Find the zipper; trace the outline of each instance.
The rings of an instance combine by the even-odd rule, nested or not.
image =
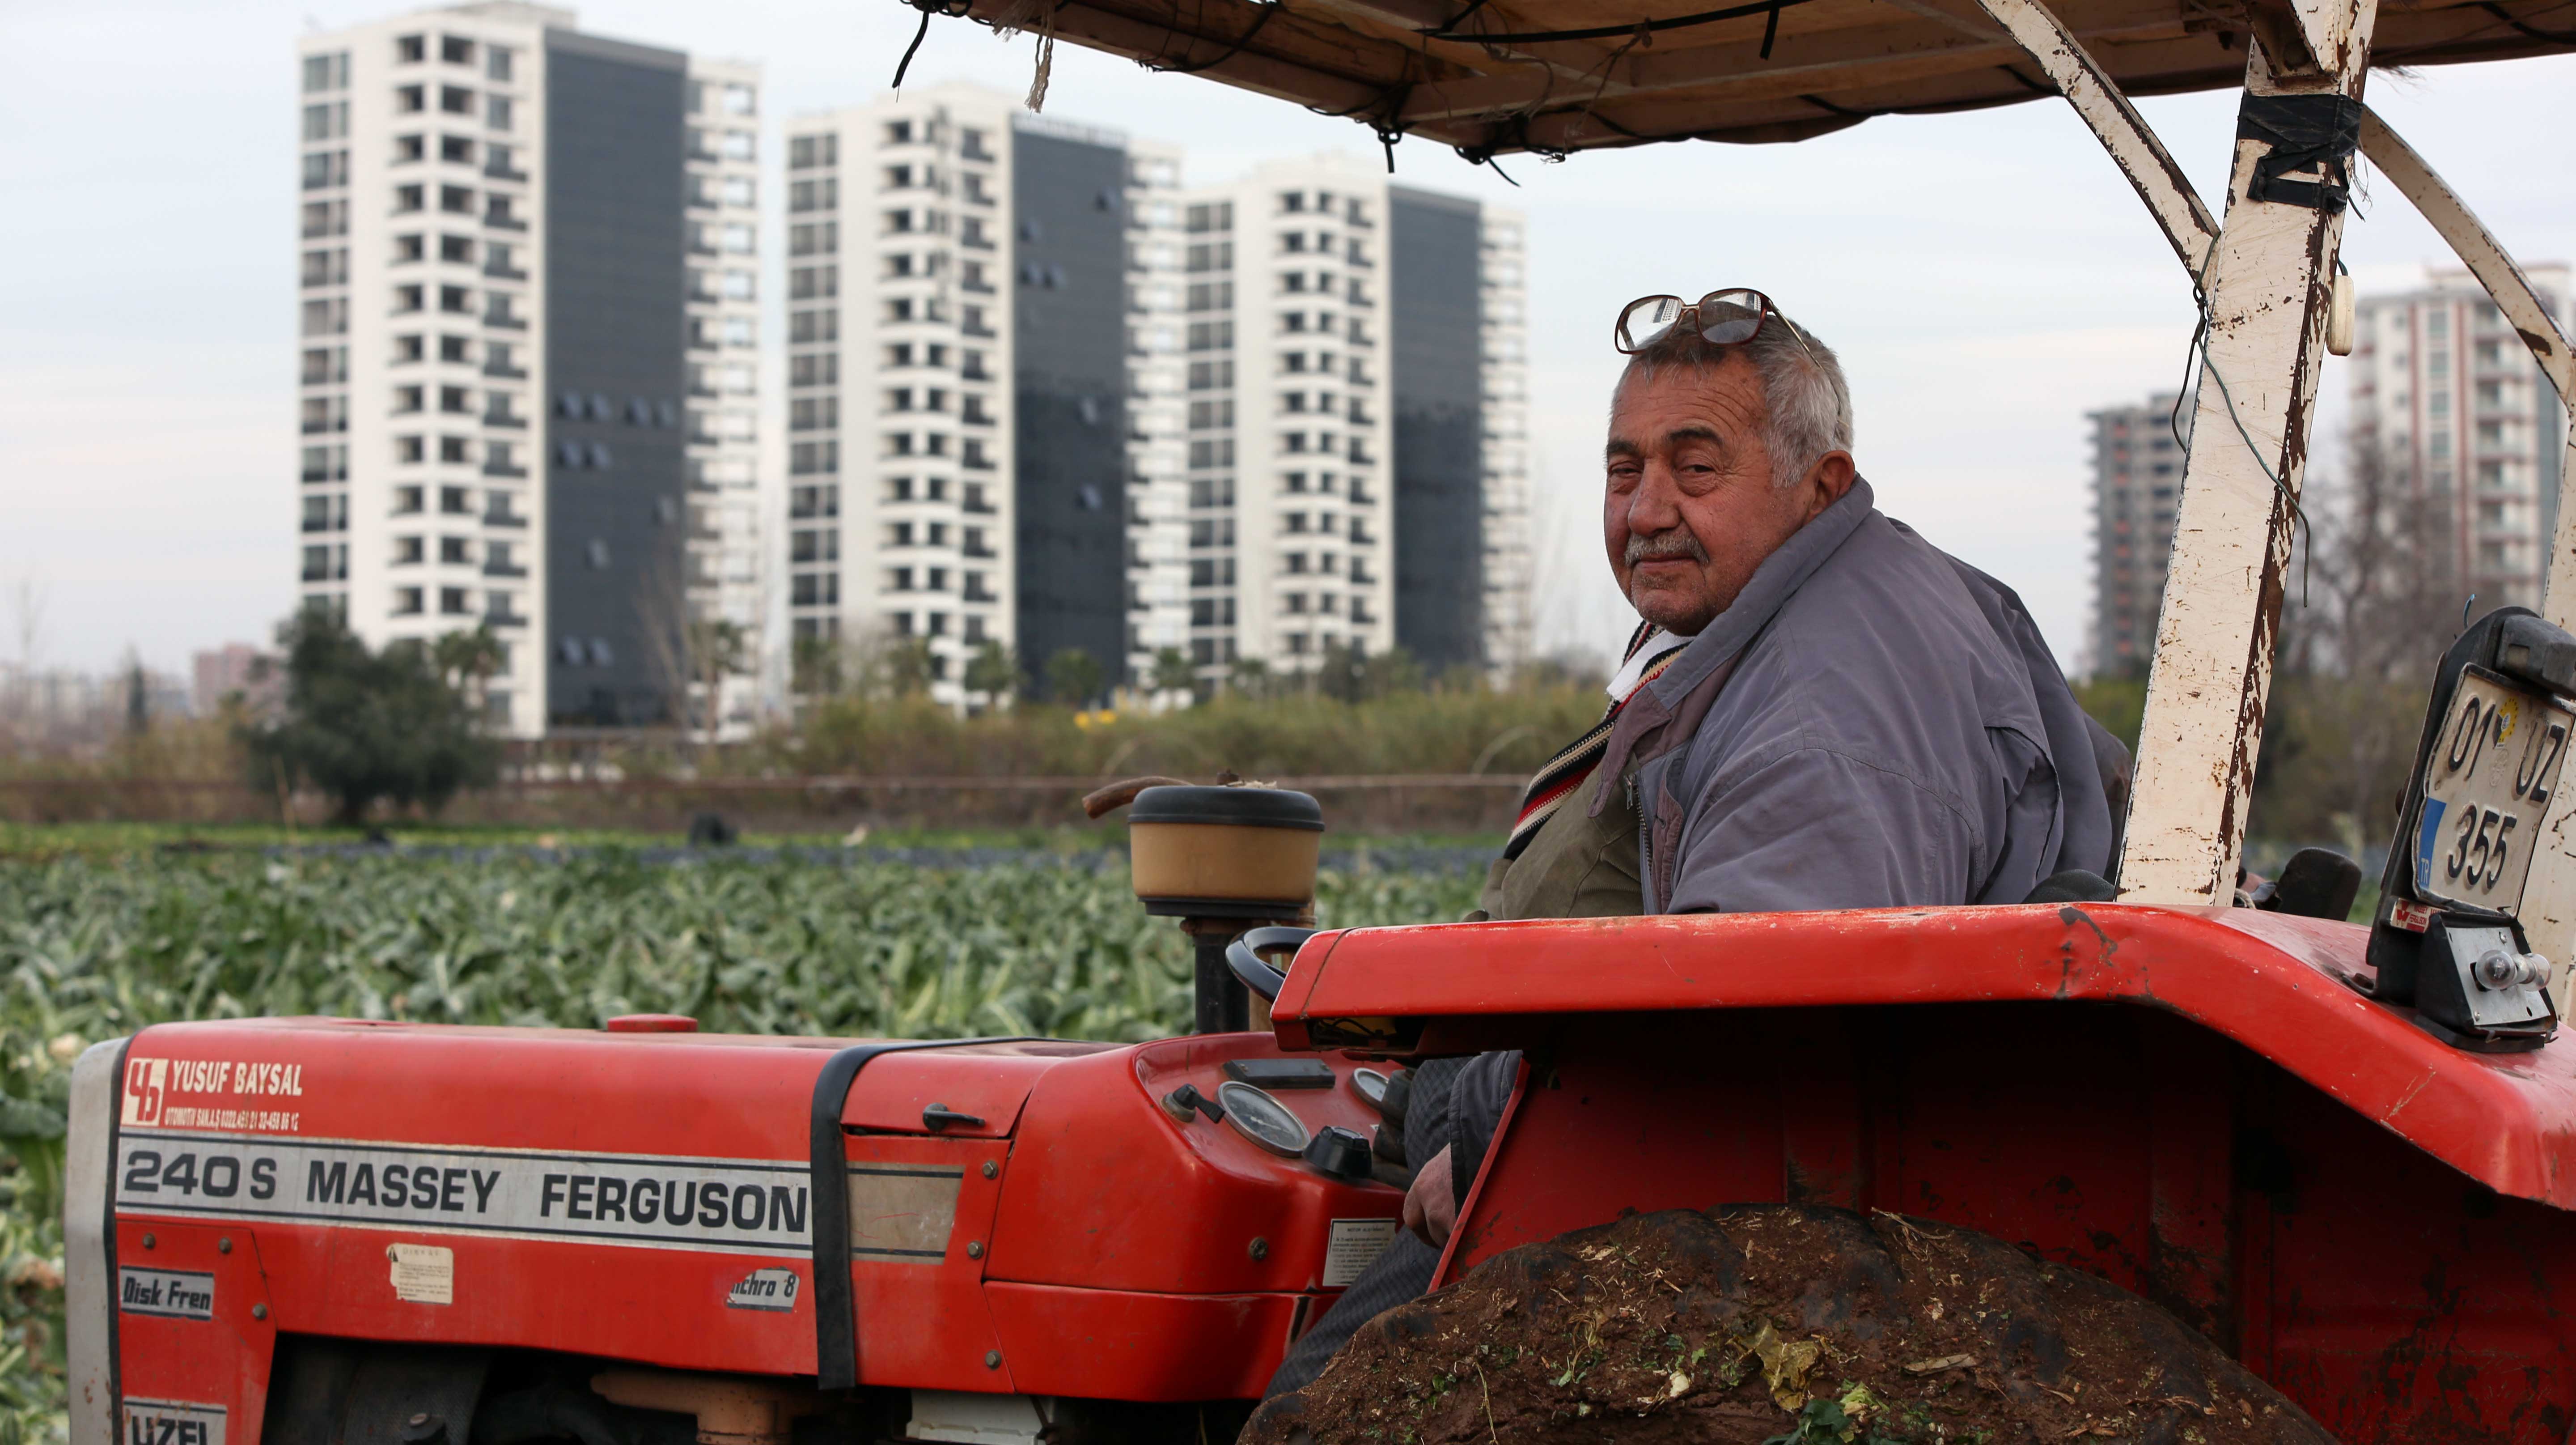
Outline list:
[[[1641,768],[1629,771],[1624,783],[1627,805],[1638,820],[1641,870],[1640,875],[1641,900],[1647,913],[1659,912],[1659,904],[1654,896],[1656,875],[1653,860],[1650,823],[1641,804],[1638,783]]]

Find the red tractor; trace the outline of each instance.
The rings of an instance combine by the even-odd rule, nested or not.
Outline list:
[[[685,1018],[620,1018],[598,1033],[293,1019],[158,1026],[84,1054],[74,1084],[67,1213],[74,1445],[678,1445],[1231,1439],[1289,1349],[1396,1236],[1404,1175],[1373,1146],[1405,1064],[1518,1049],[1512,1092],[1438,1267],[1446,1289],[1363,1330],[1318,1383],[1251,1426],[1274,1439],[1974,1440],[1982,1401],[2006,1400],[2057,1437],[2548,1443],[2576,1427],[2576,1045],[2553,1043],[2576,907],[2560,767],[2576,688],[2575,585],[2553,575],[2543,616],[2508,608],[2467,630],[2443,661],[2373,925],[2345,924],[2339,881],[2241,906],[2237,866],[2320,351],[2349,341],[2334,256],[2356,146],[2451,237],[2564,396],[2573,394],[2566,340],[2494,241],[2358,98],[2373,56],[2440,61],[2569,48],[2536,0],[2379,10],[2369,3],[1779,0],[1651,21],[1576,0],[1476,3],[1074,0],[1044,10],[1047,34],[1205,73],[1486,155],[1668,138],[1791,139],[1887,109],[2001,103],[2046,76],[2121,160],[2205,298],[2205,374],[2115,903],[1447,925],[1282,935],[1310,887],[1314,833],[1283,794],[1136,817],[1138,890],[1200,940],[1200,1034],[1135,1047],[1042,1040],[864,1042],[698,1035]],[[2118,90],[2234,83],[2248,95],[2223,227],[2191,191]],[[970,0],[976,18],[1030,24],[1010,0]],[[2576,504],[2559,507],[2560,560],[2576,555]],[[1253,1032],[1242,985],[1276,1000]],[[1283,976],[1258,957],[1298,943]]]

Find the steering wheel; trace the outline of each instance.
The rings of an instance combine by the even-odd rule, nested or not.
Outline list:
[[[1266,926],[1249,930],[1226,947],[1225,958],[1231,972],[1252,992],[1267,1001],[1275,1000],[1286,980],[1285,972],[1265,962],[1259,955],[1262,951],[1276,949],[1295,950],[1319,931],[1289,926]]]

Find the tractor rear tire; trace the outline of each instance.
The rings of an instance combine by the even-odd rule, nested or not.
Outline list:
[[[1265,1403],[1241,1437],[1249,1445],[1358,1445],[1379,1442],[1629,1445],[1869,1445],[2086,1440],[2176,1445],[2334,1445],[2305,1412],[2159,1307],[2082,1271],[2038,1260],[1992,1236],[1930,1221],[1799,1205],[1741,1205],[1635,1216],[1499,1254],[1450,1287],[1390,1310],[1360,1328],[1311,1385]]]

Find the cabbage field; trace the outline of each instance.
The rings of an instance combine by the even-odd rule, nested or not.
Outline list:
[[[615,850],[564,855],[519,849],[482,852],[143,853],[0,865],[0,1176],[0,1445],[62,1436],[60,1167],[68,1066],[85,1044],[170,1020],[310,1013],[451,1023],[590,1026],[621,1012],[684,1012],[710,1031],[909,1037],[1021,1034],[1131,1041],[1180,1031],[1190,1014],[1188,954],[1172,921],[1147,917],[1128,892],[1123,856],[1022,852],[898,858],[809,854],[648,856]],[[1333,926],[1452,919],[1471,907],[1482,870],[1447,851],[1417,855],[1329,857],[1317,901],[1322,921]]]

